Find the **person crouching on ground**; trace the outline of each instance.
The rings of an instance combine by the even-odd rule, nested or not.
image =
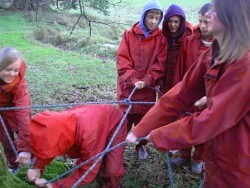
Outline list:
[[[74,171],[71,175],[51,184],[50,182],[48,185],[46,179],[41,178],[41,174],[45,167],[47,165],[56,157],[65,153],[72,158],[78,158],[77,165],[98,154],[103,151],[111,138],[122,118],[124,114],[119,109],[111,105],[85,105],[83,106],[75,107],[61,112],[47,111],[39,113],[32,118],[30,125],[30,135],[32,151],[36,159],[33,168],[28,170],[27,175],[29,181],[33,181],[38,187],[57,187],[64,188],[72,187],[77,181],[89,168],[95,161],[95,160],[85,165]],[[124,170],[122,162],[123,159],[124,147],[120,147],[106,154],[102,160],[82,182],[80,185],[85,185],[91,183],[97,175],[103,179],[103,183],[102,187],[117,188],[119,185],[121,177],[124,175]],[[125,121],[113,142],[112,146],[124,141],[127,133],[126,123]]]

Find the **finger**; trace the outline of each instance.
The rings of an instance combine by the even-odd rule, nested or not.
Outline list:
[[[22,164],[28,164],[27,158],[26,160],[25,158],[22,162]]]
[[[29,181],[33,181],[31,182],[35,181],[35,176],[31,175],[33,174],[28,174],[27,176]]]
[[[200,103],[200,102],[197,101],[197,103],[196,101],[194,105],[198,107],[199,107]]]
[[[18,163],[20,159],[19,158],[18,156],[17,159],[16,158],[15,163]]]
[[[40,187],[44,187],[46,182],[48,182],[46,180],[42,179],[37,179],[35,182],[36,185]]]
[[[35,184],[39,187],[43,187],[43,182],[40,181],[42,180],[37,179],[36,181],[35,179]]]

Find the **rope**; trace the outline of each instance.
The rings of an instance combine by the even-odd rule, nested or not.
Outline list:
[[[147,102],[133,101],[133,102],[127,99],[123,99],[125,100],[116,101],[112,101],[98,102],[88,102],[76,103],[60,104],[42,105],[25,106],[11,107],[0,107],[0,111],[20,110],[30,108],[35,109],[44,108],[48,108],[65,107],[70,107],[83,105],[90,104],[113,104],[124,103],[130,105],[137,104],[148,105],[152,105],[156,103],[154,102]]]
[[[167,163],[167,172],[169,179],[169,183],[170,183],[169,187],[172,188],[174,188],[174,184],[172,172],[172,166],[171,168],[170,158],[168,154],[169,153],[165,153],[164,155]]]
[[[3,120],[1,115],[0,114],[0,119],[1,123],[6,135],[9,142],[11,146],[14,153],[15,153],[16,157],[18,157],[18,153],[12,140],[10,137],[10,135]]]

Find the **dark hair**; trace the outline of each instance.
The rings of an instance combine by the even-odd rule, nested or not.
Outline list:
[[[211,3],[207,3],[205,4],[200,8],[198,13],[202,15],[203,16],[208,12],[211,6]]]

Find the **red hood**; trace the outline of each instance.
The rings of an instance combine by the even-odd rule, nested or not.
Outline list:
[[[45,111],[36,115],[30,122],[30,140],[32,149],[32,153],[37,157],[44,159],[53,158],[64,153],[74,144],[75,138],[76,123],[76,119],[75,115],[70,113],[60,112]]]

